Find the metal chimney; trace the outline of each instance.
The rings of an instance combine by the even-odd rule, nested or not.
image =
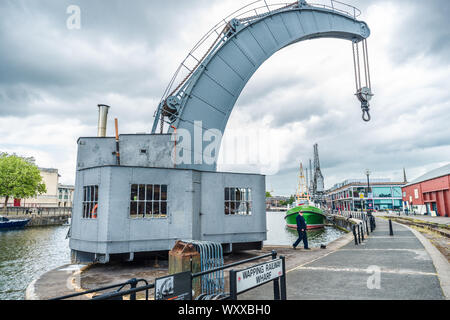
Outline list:
[[[106,137],[107,121],[108,116],[108,112],[110,107],[106,105],[98,105],[99,110],[98,125],[98,137]]]

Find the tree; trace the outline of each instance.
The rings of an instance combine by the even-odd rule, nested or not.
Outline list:
[[[5,197],[5,208],[10,198],[21,199],[33,197],[47,192],[46,187],[42,180],[39,169],[34,163],[34,159],[30,158],[24,158],[14,155],[9,155],[5,153],[0,153],[0,197]]]
[[[266,198],[271,198],[272,196],[270,192],[266,192]]]
[[[292,194],[290,198],[287,202],[288,205],[292,205],[295,201],[295,198]]]

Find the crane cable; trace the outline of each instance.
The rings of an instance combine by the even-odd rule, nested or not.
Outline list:
[[[356,94],[360,100],[362,105],[361,106],[363,113],[362,119],[367,122],[371,121],[370,110],[369,99],[364,98],[363,94],[363,90],[361,78],[361,65],[359,49],[359,44],[355,39],[352,43],[353,58],[354,66],[355,78]],[[369,62],[367,40],[363,38],[362,43],[362,51],[364,68],[365,82],[365,88],[368,95],[372,95],[371,90],[372,89],[371,84]]]

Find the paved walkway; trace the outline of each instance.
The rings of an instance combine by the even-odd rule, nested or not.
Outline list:
[[[402,213],[400,216],[396,214],[375,214],[375,216],[394,217],[392,218],[398,217],[411,219],[418,220],[429,223],[433,223],[445,225],[450,225],[450,217],[436,217],[420,215],[406,215]]]
[[[388,221],[381,219],[377,219],[377,228],[363,244],[357,246],[352,242],[339,249],[320,258],[289,270],[287,270],[287,296],[289,300],[331,300],[335,299],[344,300],[413,300],[417,299],[430,300],[441,300],[445,299],[432,258],[422,243],[409,228],[398,224],[394,224],[394,237],[390,237]],[[239,300],[273,300],[273,285],[270,283],[239,296]],[[448,263],[444,268],[446,274],[443,276],[448,276]],[[381,271],[377,279],[377,270]]]

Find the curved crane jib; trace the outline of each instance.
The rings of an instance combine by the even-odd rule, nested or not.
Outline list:
[[[166,121],[169,125],[168,133],[172,131],[171,127],[193,131],[195,122],[201,122],[204,129],[217,129],[223,133],[235,104],[246,84],[262,64],[276,52],[291,44],[309,39],[324,38],[337,38],[352,41],[356,89],[356,97],[360,101],[364,120],[370,121],[369,102],[373,96],[370,78],[367,40],[371,31],[365,22],[356,20],[356,7],[353,15],[344,13],[333,6],[340,2],[332,0],[333,7],[317,7],[301,1],[272,10],[266,2],[267,9],[265,13],[253,12],[235,17],[227,22],[218,25],[201,41],[212,40],[208,49],[201,58],[196,58],[196,65],[180,83],[174,83],[176,76],[169,86],[168,90],[159,107],[153,128],[154,134],[160,119],[162,133]],[[199,43],[194,50],[200,47]],[[189,55],[194,56],[192,51]],[[172,84],[175,90],[171,89]]]

